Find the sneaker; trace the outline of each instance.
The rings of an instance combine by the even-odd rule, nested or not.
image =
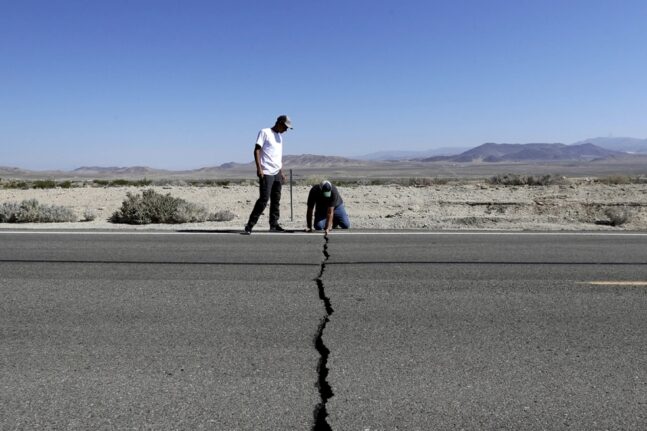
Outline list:
[[[285,229],[279,225],[277,224],[278,225],[270,226],[269,232],[285,232]]]
[[[247,235],[251,235],[252,231],[252,227],[248,225],[245,225],[244,228],[244,232],[241,234]]]

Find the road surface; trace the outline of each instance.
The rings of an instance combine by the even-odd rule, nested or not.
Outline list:
[[[318,425],[337,430],[456,429],[644,429],[647,425],[647,246],[647,235],[458,233],[332,233],[327,240],[317,234],[154,233],[14,233],[0,232],[0,429],[310,429]]]

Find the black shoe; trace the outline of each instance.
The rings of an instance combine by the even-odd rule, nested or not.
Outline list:
[[[245,225],[244,228],[244,232],[241,234],[247,235],[251,235],[252,231],[252,227],[248,225]]]
[[[277,224],[278,225],[271,226],[269,230],[271,232],[284,232],[286,231],[284,228]]]

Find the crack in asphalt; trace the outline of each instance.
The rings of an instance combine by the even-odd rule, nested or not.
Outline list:
[[[321,356],[317,366],[317,375],[318,373],[317,385],[321,398],[321,402],[315,406],[313,414],[315,423],[311,429],[315,431],[326,430],[332,430],[326,419],[328,415],[326,407],[327,402],[334,394],[330,385],[327,380],[329,370],[327,366],[328,357],[331,351],[325,346],[323,339],[323,333],[331,315],[334,311],[331,305],[330,298],[326,296],[322,278],[326,267],[326,263],[330,256],[328,252],[328,236],[324,235],[325,242],[323,248],[324,259],[321,264],[321,268],[318,276],[315,280],[318,288],[319,298],[323,301],[326,314],[321,320],[314,340],[315,347]]]

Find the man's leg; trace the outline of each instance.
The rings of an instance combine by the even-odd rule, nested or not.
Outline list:
[[[270,191],[272,190],[272,186],[274,182],[274,176],[268,176],[266,175],[259,179],[259,197],[256,202],[248,221],[247,225],[250,229],[254,227],[258,220],[260,216],[266,207],[269,199],[270,199]]]
[[[326,211],[316,211],[315,209],[314,222],[313,226],[315,230],[324,230],[325,228],[327,216]]]
[[[270,202],[270,208],[269,223],[270,227],[277,226],[279,221],[280,213],[280,204],[282,185],[278,175],[273,177],[274,179],[273,183],[271,187]]]
[[[345,210],[344,204],[342,204],[335,209],[333,217],[333,227],[338,227],[342,229],[350,229],[350,221],[348,215]]]

